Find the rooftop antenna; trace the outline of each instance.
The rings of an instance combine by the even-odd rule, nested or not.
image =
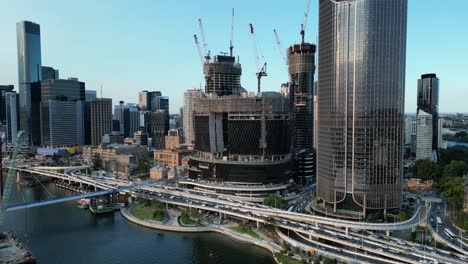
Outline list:
[[[103,98],[102,93],[102,83],[100,86],[100,97]]]

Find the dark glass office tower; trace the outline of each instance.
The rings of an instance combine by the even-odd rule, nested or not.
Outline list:
[[[403,149],[403,132],[405,76],[407,10],[407,0],[379,0],[342,1],[319,0],[319,48],[318,71],[318,138],[317,161],[317,195],[335,210],[342,209],[361,211],[366,215],[366,210],[393,208],[400,207],[402,203]]]
[[[169,115],[167,111],[162,110],[158,110],[153,112],[145,112],[145,125],[146,131],[152,140],[153,147],[160,149],[164,149],[165,145],[165,137],[169,129]]]
[[[22,21],[17,23],[17,44],[18,66],[19,93],[20,99],[20,128],[27,131],[30,139],[31,139],[32,128],[31,109],[31,83],[42,80],[41,48],[40,31],[40,25],[27,21]]]
[[[438,147],[438,121],[439,89],[439,80],[434,73],[420,75],[422,76],[418,81],[417,108],[417,114],[421,110],[431,115],[432,115],[432,148],[433,152],[437,153]]]

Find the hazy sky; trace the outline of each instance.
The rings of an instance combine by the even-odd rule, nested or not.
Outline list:
[[[255,65],[253,48],[249,33],[249,22],[254,24],[260,56],[268,62],[268,76],[261,80],[265,90],[279,90],[281,83],[287,81],[287,73],[276,46],[272,29],[277,28],[284,50],[288,45],[300,41],[299,33],[306,4],[306,0],[156,0],[99,0],[0,0],[0,84],[14,84],[17,88],[16,22],[24,19],[41,24],[42,64],[60,69],[61,78],[76,77],[87,83],[85,88],[98,90],[102,83],[104,97],[112,97],[114,105],[119,100],[137,102],[139,90],[161,90],[163,94],[169,96],[171,113],[177,112],[183,101],[183,91],[188,88],[199,87],[203,81],[202,68],[193,39],[193,33],[199,34],[197,19],[202,17],[205,29],[207,42],[213,54],[229,50],[231,8],[235,6],[234,54],[240,57],[243,71],[242,84],[249,91],[256,91]],[[468,48],[468,0],[409,0],[405,112],[415,112],[417,80],[422,73],[436,72],[440,80],[440,112],[468,112]],[[306,40],[316,42],[318,0],[312,0],[306,35]]]

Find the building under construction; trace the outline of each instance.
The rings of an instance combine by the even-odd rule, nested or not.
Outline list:
[[[292,140],[294,167],[294,173],[300,183],[307,184],[313,181],[315,174],[315,156],[313,146],[313,90],[315,66],[315,59],[316,45],[303,42],[302,43],[293,45],[288,48],[288,70],[290,78],[290,89],[289,94],[291,111],[292,133]]]
[[[235,57],[231,56],[215,55],[212,61],[208,55],[203,65],[203,70],[205,77],[206,86],[205,87],[205,94],[217,94],[218,96],[233,95],[240,95],[241,85],[240,80],[242,72],[240,63],[235,61]]]
[[[257,96],[252,94],[248,97],[244,92],[242,96],[206,96],[197,100],[194,113],[195,133],[195,147],[198,152],[189,161],[190,168],[189,177],[218,181],[261,183],[283,182],[291,178],[290,133],[290,124],[289,101],[279,94],[275,96]]]

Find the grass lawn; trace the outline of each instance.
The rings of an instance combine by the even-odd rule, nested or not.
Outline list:
[[[189,218],[188,219],[184,219],[181,217],[178,218],[180,226],[198,227],[204,226],[204,225],[200,223]]]
[[[135,206],[137,207],[133,207],[130,211],[131,214],[136,217],[143,220],[149,220],[162,221],[167,217],[167,213],[157,215],[156,217],[153,217],[155,210],[154,208],[150,207],[145,207]]]
[[[301,261],[288,256],[286,256],[282,254],[276,253],[275,255],[276,257],[281,263],[286,264],[303,264],[303,262]]]
[[[253,237],[254,238],[262,240],[262,239],[258,234],[253,231],[248,227],[244,226],[233,226],[228,228],[239,233],[241,233],[249,235]]]

